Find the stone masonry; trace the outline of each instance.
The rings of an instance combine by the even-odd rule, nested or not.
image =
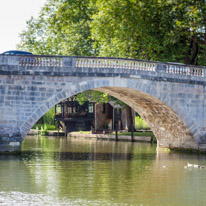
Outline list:
[[[40,117],[56,104],[65,99],[78,93],[86,90],[93,89],[107,93],[125,102],[141,115],[147,122],[153,131],[157,138],[159,147],[175,149],[189,149],[202,151],[206,151],[206,122],[205,115],[206,109],[205,68],[201,67],[194,67],[186,65],[156,62],[149,62],[126,59],[104,58],[71,57],[49,56],[12,56],[0,55],[0,152],[13,152],[20,151],[22,142],[31,128]]]

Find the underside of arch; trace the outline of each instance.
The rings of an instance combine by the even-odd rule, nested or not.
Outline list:
[[[157,138],[158,144],[159,147],[174,148],[192,148],[196,149],[197,145],[195,139],[193,135],[189,129],[180,117],[167,105],[162,102],[156,98],[150,95],[137,90],[127,88],[115,87],[103,87],[95,89],[95,90],[103,92],[115,97],[119,99],[127,104],[140,114],[143,119],[145,120],[150,127]]]

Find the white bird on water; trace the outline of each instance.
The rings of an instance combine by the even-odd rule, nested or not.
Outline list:
[[[197,168],[201,168],[202,169],[206,167],[200,165],[188,163],[186,167],[185,165],[184,168],[189,168],[190,167]]]

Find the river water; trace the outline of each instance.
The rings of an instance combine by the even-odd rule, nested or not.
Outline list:
[[[156,152],[156,145],[145,143],[117,142],[109,141],[101,141],[79,138],[74,138],[34,137],[29,136],[25,138],[22,147],[22,154],[18,156],[0,156],[0,205],[17,205],[21,206],[28,205],[103,205],[131,205],[144,206],[149,205],[153,206],[157,205],[172,206],[180,205],[181,206],[206,205],[206,168],[183,168],[188,162],[206,166],[206,155],[201,155],[178,153]]]

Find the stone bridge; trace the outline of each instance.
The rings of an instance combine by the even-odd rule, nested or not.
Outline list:
[[[5,152],[13,152],[21,150],[21,143],[31,128],[37,120],[56,104],[69,97],[86,90],[93,89],[107,93],[121,100],[130,106],[142,116],[151,128],[157,138],[158,143],[158,147],[174,149],[186,149],[206,152],[206,122],[205,118],[206,112],[206,91],[205,87],[206,81],[206,73],[204,67],[195,67],[181,64],[143,61],[130,59],[87,57],[47,56],[22,56],[0,55],[0,151]]]

